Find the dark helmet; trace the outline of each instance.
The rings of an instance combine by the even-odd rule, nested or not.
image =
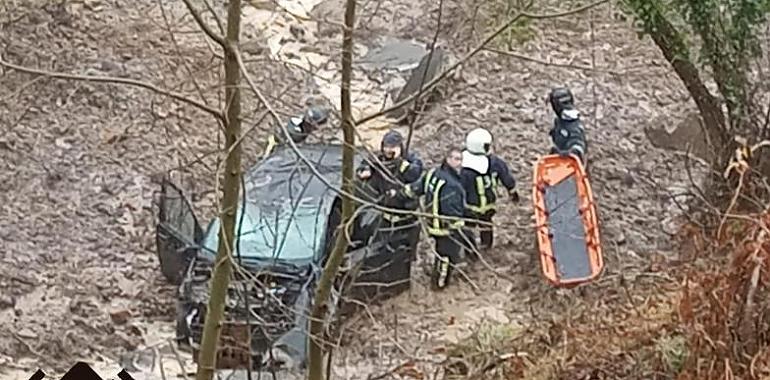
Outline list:
[[[396,130],[390,129],[383,137],[381,143],[381,148],[388,147],[399,147],[403,148],[404,139],[401,133]]]
[[[316,107],[312,107],[308,109],[303,117],[303,121],[309,123],[314,126],[318,126],[323,124],[327,122],[329,113],[326,109]]]
[[[328,119],[328,111],[320,108],[309,108],[303,115],[290,118],[287,126],[290,136],[295,143],[299,143],[303,141],[313,132],[317,129],[317,127],[325,123]]]
[[[559,116],[561,116],[564,110],[571,110],[575,109],[574,102],[574,97],[570,90],[565,87],[556,87],[558,88],[553,88],[549,94],[549,101],[555,113]]]

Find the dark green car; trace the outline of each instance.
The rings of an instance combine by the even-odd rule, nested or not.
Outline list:
[[[306,360],[307,316],[312,306],[315,287],[333,246],[341,211],[341,198],[337,191],[341,183],[342,145],[303,145],[296,152],[288,145],[279,146],[265,159],[244,174],[245,185],[236,219],[236,245],[233,256],[235,266],[226,304],[226,316],[217,363],[218,368],[244,368],[249,362],[254,369],[274,368],[303,368]],[[179,285],[177,313],[177,341],[191,345],[196,358],[206,311],[213,260],[218,244],[219,218],[212,219],[204,233],[200,227],[189,204],[179,188],[164,180],[160,197],[156,240],[162,273],[168,280]],[[366,305],[396,295],[410,288],[411,261],[414,257],[420,229],[419,220],[395,231],[380,227],[380,212],[368,206],[361,206],[350,232],[351,242],[331,297],[327,328],[334,326],[339,316],[355,309],[352,303],[339,301],[342,294]],[[317,172],[311,171],[305,160],[312,162]]]

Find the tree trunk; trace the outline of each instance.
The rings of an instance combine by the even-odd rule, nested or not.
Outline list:
[[[697,106],[705,125],[705,131],[707,138],[707,143],[714,149],[719,150],[723,148],[728,141],[725,118],[719,103],[704,84],[698,70],[689,57],[688,49],[682,36],[657,8],[651,7],[647,10],[653,14],[647,16],[654,18],[656,24],[651,33],[651,37],[684,84]],[[718,166],[720,162],[711,162]]]
[[[322,341],[324,333],[323,328],[323,319],[326,313],[331,289],[348,246],[348,242],[343,230],[352,216],[354,209],[354,202],[348,195],[342,195],[342,216],[337,232],[335,246],[325,266],[315,292],[313,309],[310,317],[308,367],[308,380],[321,380],[323,376],[323,354]],[[343,35],[342,58],[341,113],[343,133],[344,134],[342,191],[347,194],[353,194],[354,145],[355,140],[350,91],[352,68],[353,31],[354,25],[356,0],[346,0]]]
[[[211,380],[215,372],[217,348],[221,330],[221,323],[224,313],[226,296],[232,270],[230,258],[234,239],[235,220],[240,188],[241,168],[241,143],[234,147],[241,133],[241,121],[240,73],[236,53],[236,48],[239,40],[241,0],[229,0],[227,34],[224,48],[225,56],[225,76],[226,126],[225,130],[226,140],[226,151],[233,151],[226,157],[223,187],[223,195],[218,247],[210,288],[210,295],[198,360],[197,380]]]

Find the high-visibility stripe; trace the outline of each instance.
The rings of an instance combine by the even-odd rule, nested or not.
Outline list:
[[[438,218],[439,214],[439,193],[441,188],[445,184],[445,180],[438,180],[433,192],[432,213],[434,217],[433,220],[433,229],[437,230],[441,230],[440,219]]]
[[[263,154],[263,159],[266,159],[272,151],[277,144],[277,140],[273,134],[271,134],[268,138],[268,144],[265,151],[264,156]]]
[[[483,176],[477,176],[476,179],[476,188],[478,195],[479,201],[478,208],[483,208],[487,205],[486,190]]]
[[[408,161],[404,160],[401,163],[399,170],[401,173],[405,172],[408,168],[410,164]]]
[[[435,173],[435,168],[431,169],[430,169],[426,175],[424,182],[424,193],[427,194],[429,189],[430,183],[433,179],[434,171]]]

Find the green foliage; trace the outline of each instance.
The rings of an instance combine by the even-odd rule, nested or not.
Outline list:
[[[670,336],[664,336],[658,339],[656,343],[656,348],[662,357],[669,373],[679,373],[683,369],[687,355],[687,342],[685,337],[681,335],[672,335]]]
[[[520,45],[532,39],[536,35],[532,26],[532,20],[527,18],[521,18],[513,24],[492,43],[496,47],[510,50],[517,45]],[[486,29],[494,29],[503,23],[508,22],[516,13],[524,7],[524,1],[518,0],[499,0],[487,3],[488,8],[485,11],[489,16],[484,18],[488,21],[484,24]]]
[[[700,63],[710,67],[722,96],[727,104],[729,120],[733,126],[741,125],[747,116],[746,110],[750,100],[748,96],[749,81],[748,77],[751,59],[761,54],[762,48],[757,29],[765,23],[770,9],[770,0],[622,0],[621,3],[627,13],[632,14],[640,31],[640,37],[644,35],[656,35],[665,24],[677,26],[675,41],[669,41],[674,49],[677,59],[691,59],[691,44],[685,43],[687,34],[692,34],[700,40]],[[683,21],[684,25],[676,25],[679,20]]]

